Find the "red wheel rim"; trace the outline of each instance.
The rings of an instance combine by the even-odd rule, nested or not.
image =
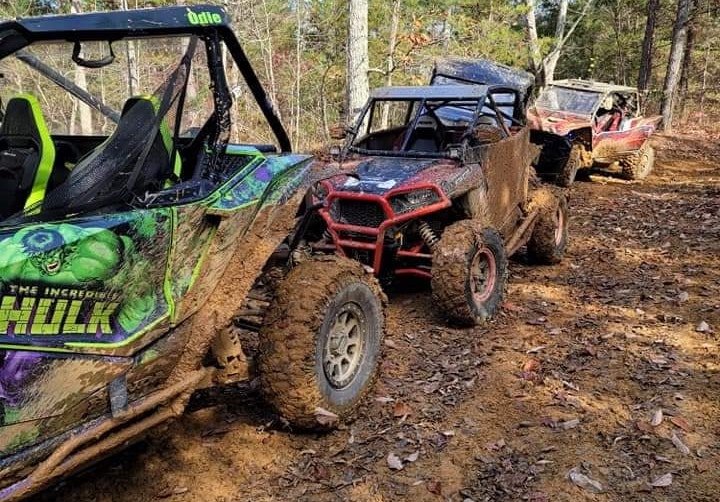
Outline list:
[[[470,268],[470,285],[475,303],[481,303],[487,300],[491,295],[495,287],[497,279],[497,266],[495,257],[492,251],[488,247],[483,247],[477,251],[472,260]]]
[[[565,222],[564,221],[564,214],[562,208],[558,207],[556,218],[557,218],[557,227],[556,225],[554,240],[555,238],[555,244],[559,246],[563,240],[564,226]]]

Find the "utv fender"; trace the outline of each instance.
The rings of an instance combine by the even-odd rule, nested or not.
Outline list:
[[[209,208],[209,213],[221,216],[255,205],[259,207],[271,204],[284,204],[300,187],[308,172],[311,156],[291,154],[274,156],[266,158],[258,155],[257,159],[253,159],[232,179],[219,190],[216,200]]]
[[[245,229],[244,218],[225,218],[220,222],[215,239],[199,274],[204,280],[189,293],[189,303],[203,306],[178,326],[187,341],[181,358],[168,381],[169,385],[183,380],[185,376],[199,368],[214,339],[225,334],[234,327],[232,321],[258,276],[277,248],[291,232],[295,225],[297,208],[302,204],[304,194],[296,190],[293,196],[283,205],[266,205],[257,210],[256,215],[249,228]]]

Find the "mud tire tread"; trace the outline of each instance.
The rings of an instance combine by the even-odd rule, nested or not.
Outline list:
[[[556,179],[556,185],[563,187],[570,187],[576,179],[578,173],[583,167],[583,159],[582,150],[584,147],[580,144],[577,143],[572,145],[568,160],[562,168]]]
[[[387,300],[377,280],[358,263],[349,259],[335,256],[324,256],[301,263],[291,270],[278,286],[274,300],[270,306],[259,334],[258,365],[260,388],[265,398],[294,428],[306,430],[321,430],[333,427],[319,423],[315,415],[316,408],[322,408],[338,415],[338,423],[345,423],[351,420],[356,410],[377,379],[384,326],[383,307]],[[316,342],[327,311],[337,292],[349,285],[359,282],[368,287],[378,300],[378,353],[369,378],[353,401],[341,409],[334,406],[324,397],[320,389],[316,372]]]
[[[505,293],[508,273],[508,264],[502,238],[496,230],[489,228],[483,228],[480,222],[473,220],[461,220],[447,227],[444,231],[434,251],[431,285],[433,301],[440,312],[452,323],[461,326],[474,326],[487,321],[499,308]],[[497,274],[495,292],[476,312],[469,299],[469,264],[476,249],[484,244],[497,250],[496,257]]]
[[[527,245],[528,257],[534,263],[551,265],[559,263],[562,259],[567,245],[568,237],[568,206],[566,197],[562,195],[554,197],[540,207],[538,217]],[[559,245],[555,241],[555,233],[557,226],[556,214],[559,207],[562,209],[564,225],[562,239]]]
[[[620,161],[620,166],[622,170],[622,177],[627,180],[644,180],[652,171],[654,165],[655,153],[653,148],[648,144],[646,144],[636,153]]]

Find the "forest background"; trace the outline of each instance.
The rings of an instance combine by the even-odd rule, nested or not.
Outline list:
[[[716,136],[720,117],[720,0],[372,0],[239,0],[226,2],[39,0],[0,1],[0,16],[4,19],[39,14],[95,11],[201,3],[223,4],[231,17],[237,35],[282,118],[296,148],[303,150],[315,149],[328,142],[332,126],[351,117],[352,101],[364,100],[364,88],[392,84],[422,84],[427,82],[435,58],[444,56],[481,57],[533,71],[540,85],[558,78],[581,78],[640,87],[645,93],[645,114],[665,112],[668,125],[680,131]],[[246,133],[257,142],[253,129],[254,118],[245,116]],[[242,113],[254,113],[248,105]],[[367,58],[363,53],[367,36]]]

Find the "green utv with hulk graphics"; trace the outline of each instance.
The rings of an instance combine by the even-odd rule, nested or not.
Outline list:
[[[383,330],[383,296],[374,278],[352,261],[306,251],[300,243],[314,208],[308,195],[310,156],[291,154],[289,139],[231,29],[225,10],[210,5],[105,13],[36,17],[0,23],[0,96],[3,102],[0,129],[0,478],[0,501],[19,500],[141,437],[151,428],[182,413],[192,393],[199,388],[257,378],[265,398],[292,428],[319,429],[349,418],[375,379]],[[271,133],[277,145],[242,143],[237,137],[257,138],[264,129]],[[257,339],[249,348],[240,343],[240,326]],[[136,53],[149,66],[129,71],[137,62]]]

